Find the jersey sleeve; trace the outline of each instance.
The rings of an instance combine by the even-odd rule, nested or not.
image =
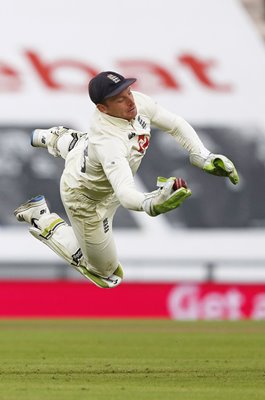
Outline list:
[[[123,207],[137,211],[142,211],[142,204],[145,197],[144,194],[136,189],[134,180],[130,166],[127,158],[126,147],[121,140],[107,139],[96,149],[99,161],[100,161],[106,176],[110,183],[113,189],[115,194]]]
[[[208,149],[205,147],[195,131],[192,127],[186,120],[179,116],[165,109],[159,105],[149,97],[140,93],[140,100],[141,106],[144,112],[148,117],[152,125],[173,136],[179,144],[191,154],[193,153],[201,155],[206,158],[210,153]]]

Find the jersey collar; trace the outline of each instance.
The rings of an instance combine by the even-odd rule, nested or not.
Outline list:
[[[95,111],[100,115],[100,116],[102,119],[112,124],[117,126],[117,125],[121,127],[127,127],[133,124],[135,120],[136,119],[131,119],[133,120],[129,121],[125,119],[120,118],[111,116],[107,114],[103,113],[98,110]]]

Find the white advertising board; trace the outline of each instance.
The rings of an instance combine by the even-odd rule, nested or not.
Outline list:
[[[126,0],[106,1],[64,0],[48,0],[44,2],[12,0],[1,4],[0,25],[0,93],[1,109],[0,122],[7,123],[15,120],[21,123],[45,121],[67,121],[85,131],[88,127],[89,113],[94,109],[87,96],[87,81],[97,72],[110,69],[139,78],[135,88],[153,96],[162,104],[193,122],[227,122],[236,124],[240,121],[265,125],[264,104],[265,82],[264,76],[265,64],[264,46],[249,18],[237,0],[185,0],[168,0],[153,2],[146,0],[136,0],[132,3]]]
[[[115,70],[127,76],[137,77],[135,88],[152,96],[165,107],[182,116],[192,124],[222,124],[231,126],[258,127],[265,133],[264,95],[265,91],[265,55],[264,46],[252,22],[237,0],[166,0],[160,1],[138,0],[91,1],[79,0],[46,0],[45,2],[12,0],[1,3],[0,24],[0,126],[43,126],[60,124],[87,131],[89,124],[89,117],[94,107],[87,96],[87,83],[92,76],[102,70]],[[143,229],[141,243],[145,242],[145,258],[152,256],[162,260],[165,256],[199,258],[207,261],[216,258],[235,259],[236,255],[245,257],[246,232],[236,231],[236,240],[231,247],[232,232],[203,232],[173,231],[162,218],[154,219],[135,216]],[[39,250],[39,244],[26,237],[25,230],[2,228],[0,232],[1,242],[5,248],[12,247],[11,241],[19,243],[17,258],[31,259],[32,254],[35,259],[46,257],[46,249]],[[139,233],[125,235],[118,233],[120,258],[133,257],[129,250],[134,239],[139,246]],[[257,240],[251,240],[251,256],[261,261],[265,256],[261,245],[264,235],[259,231]],[[162,253],[157,246],[155,256],[152,252],[161,232],[163,237],[161,243]],[[181,250],[177,255],[174,248],[179,239],[181,234]],[[253,135],[254,130],[244,129],[240,135]],[[201,246],[196,245],[198,237],[202,238]],[[196,253],[189,252],[192,247]]]

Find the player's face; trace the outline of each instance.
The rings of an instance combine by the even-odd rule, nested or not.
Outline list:
[[[99,104],[98,109],[103,112],[114,117],[121,118],[129,121],[133,119],[137,114],[137,110],[133,95],[130,86],[117,95],[105,100],[104,104]]]

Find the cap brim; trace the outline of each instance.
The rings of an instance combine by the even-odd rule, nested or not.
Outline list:
[[[106,96],[105,96],[103,100],[104,100],[117,95],[134,83],[137,79],[135,78],[126,78],[121,85]]]

